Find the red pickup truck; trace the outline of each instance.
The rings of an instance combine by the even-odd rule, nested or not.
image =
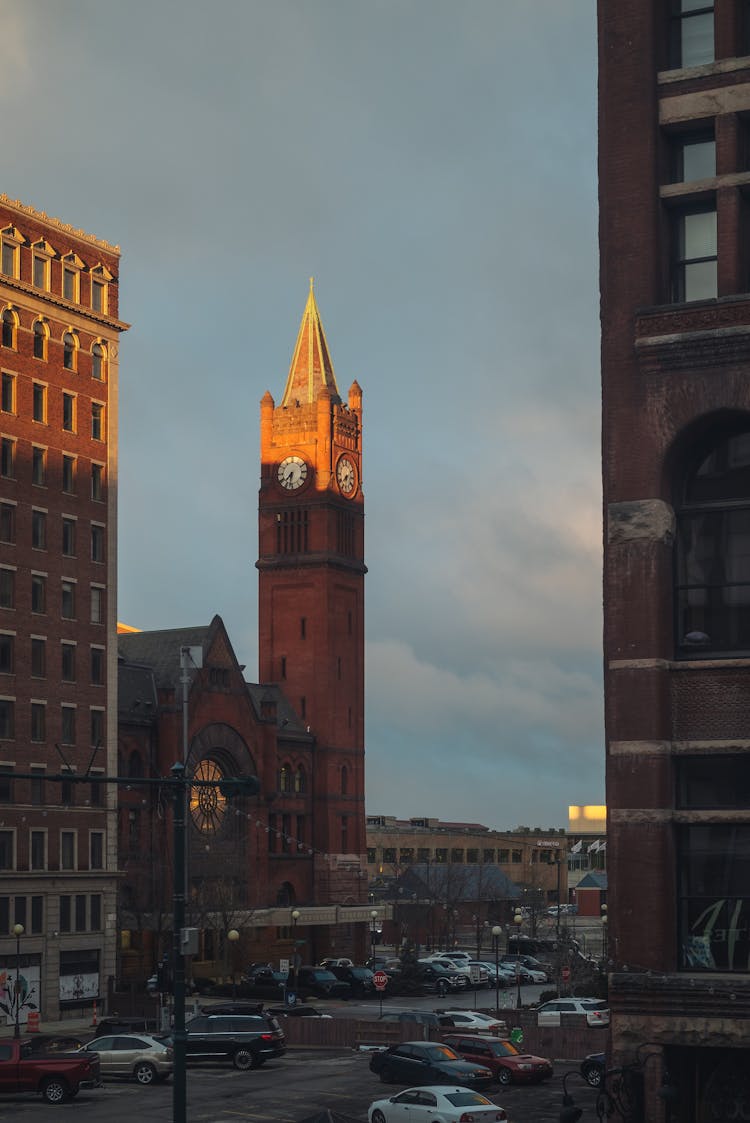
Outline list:
[[[0,1041],[0,1094],[10,1094],[28,1092],[39,1094],[49,1103],[60,1103],[75,1096],[81,1088],[93,1088],[101,1086],[99,1054],[93,1053],[66,1053],[45,1055],[33,1052],[31,1041],[13,1038]]]

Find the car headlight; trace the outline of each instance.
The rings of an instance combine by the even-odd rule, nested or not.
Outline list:
[[[517,1066],[518,1069],[522,1071],[533,1071],[533,1065],[529,1063],[519,1063]]]

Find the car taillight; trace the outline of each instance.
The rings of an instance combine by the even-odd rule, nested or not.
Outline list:
[[[472,1112],[466,1112],[461,1115],[459,1119],[459,1123],[480,1123],[493,1117],[488,1116],[484,1113],[479,1117]],[[503,1121],[508,1118],[504,1109],[499,1109],[494,1116],[494,1121]]]
[[[274,1038],[272,1033],[264,1033],[259,1036],[262,1041],[272,1041]]]

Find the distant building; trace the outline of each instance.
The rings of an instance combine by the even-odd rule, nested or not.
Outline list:
[[[118,385],[118,339],[127,326],[118,319],[119,248],[0,195],[0,316],[2,321],[0,427],[0,871],[0,969],[16,968],[14,926],[22,925],[20,969],[46,1019],[91,1004],[105,992],[107,978],[115,971],[117,859],[116,841],[116,791],[100,781],[116,769],[116,640]],[[71,778],[63,783],[51,778],[62,773]]]
[[[646,1098],[638,1119],[690,1122],[750,1114],[747,1028],[750,1023],[750,803],[750,319],[748,229],[748,121],[750,117],[750,26],[745,3],[684,0],[599,0],[599,137],[604,509],[605,513],[604,629],[609,901],[609,986],[612,1064],[637,1064]]]
[[[406,820],[384,815],[367,815],[367,867],[371,902],[382,906],[386,918],[384,940],[397,944],[407,937],[418,945],[449,946],[459,941],[479,947],[489,944],[489,931],[494,925],[511,923],[516,906],[525,908],[525,930],[534,929],[549,905],[568,901],[567,883],[566,838],[562,830],[523,827],[513,832],[496,832],[481,824],[443,821],[436,818],[416,817]]]

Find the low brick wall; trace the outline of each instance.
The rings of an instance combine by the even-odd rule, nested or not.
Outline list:
[[[421,1039],[424,1026],[413,1023],[381,1023],[377,1019],[280,1017],[289,1046],[343,1048],[354,1048],[366,1044],[390,1044],[400,1040]],[[506,1011],[505,1017],[509,1030],[519,1025],[524,1031],[522,1050],[554,1059],[579,1060],[588,1054],[606,1050],[608,1034],[605,1028],[587,1026],[584,1015],[563,1015],[564,1024],[559,1028],[537,1027],[535,1011]],[[435,1032],[431,1035],[438,1039],[439,1034]]]

